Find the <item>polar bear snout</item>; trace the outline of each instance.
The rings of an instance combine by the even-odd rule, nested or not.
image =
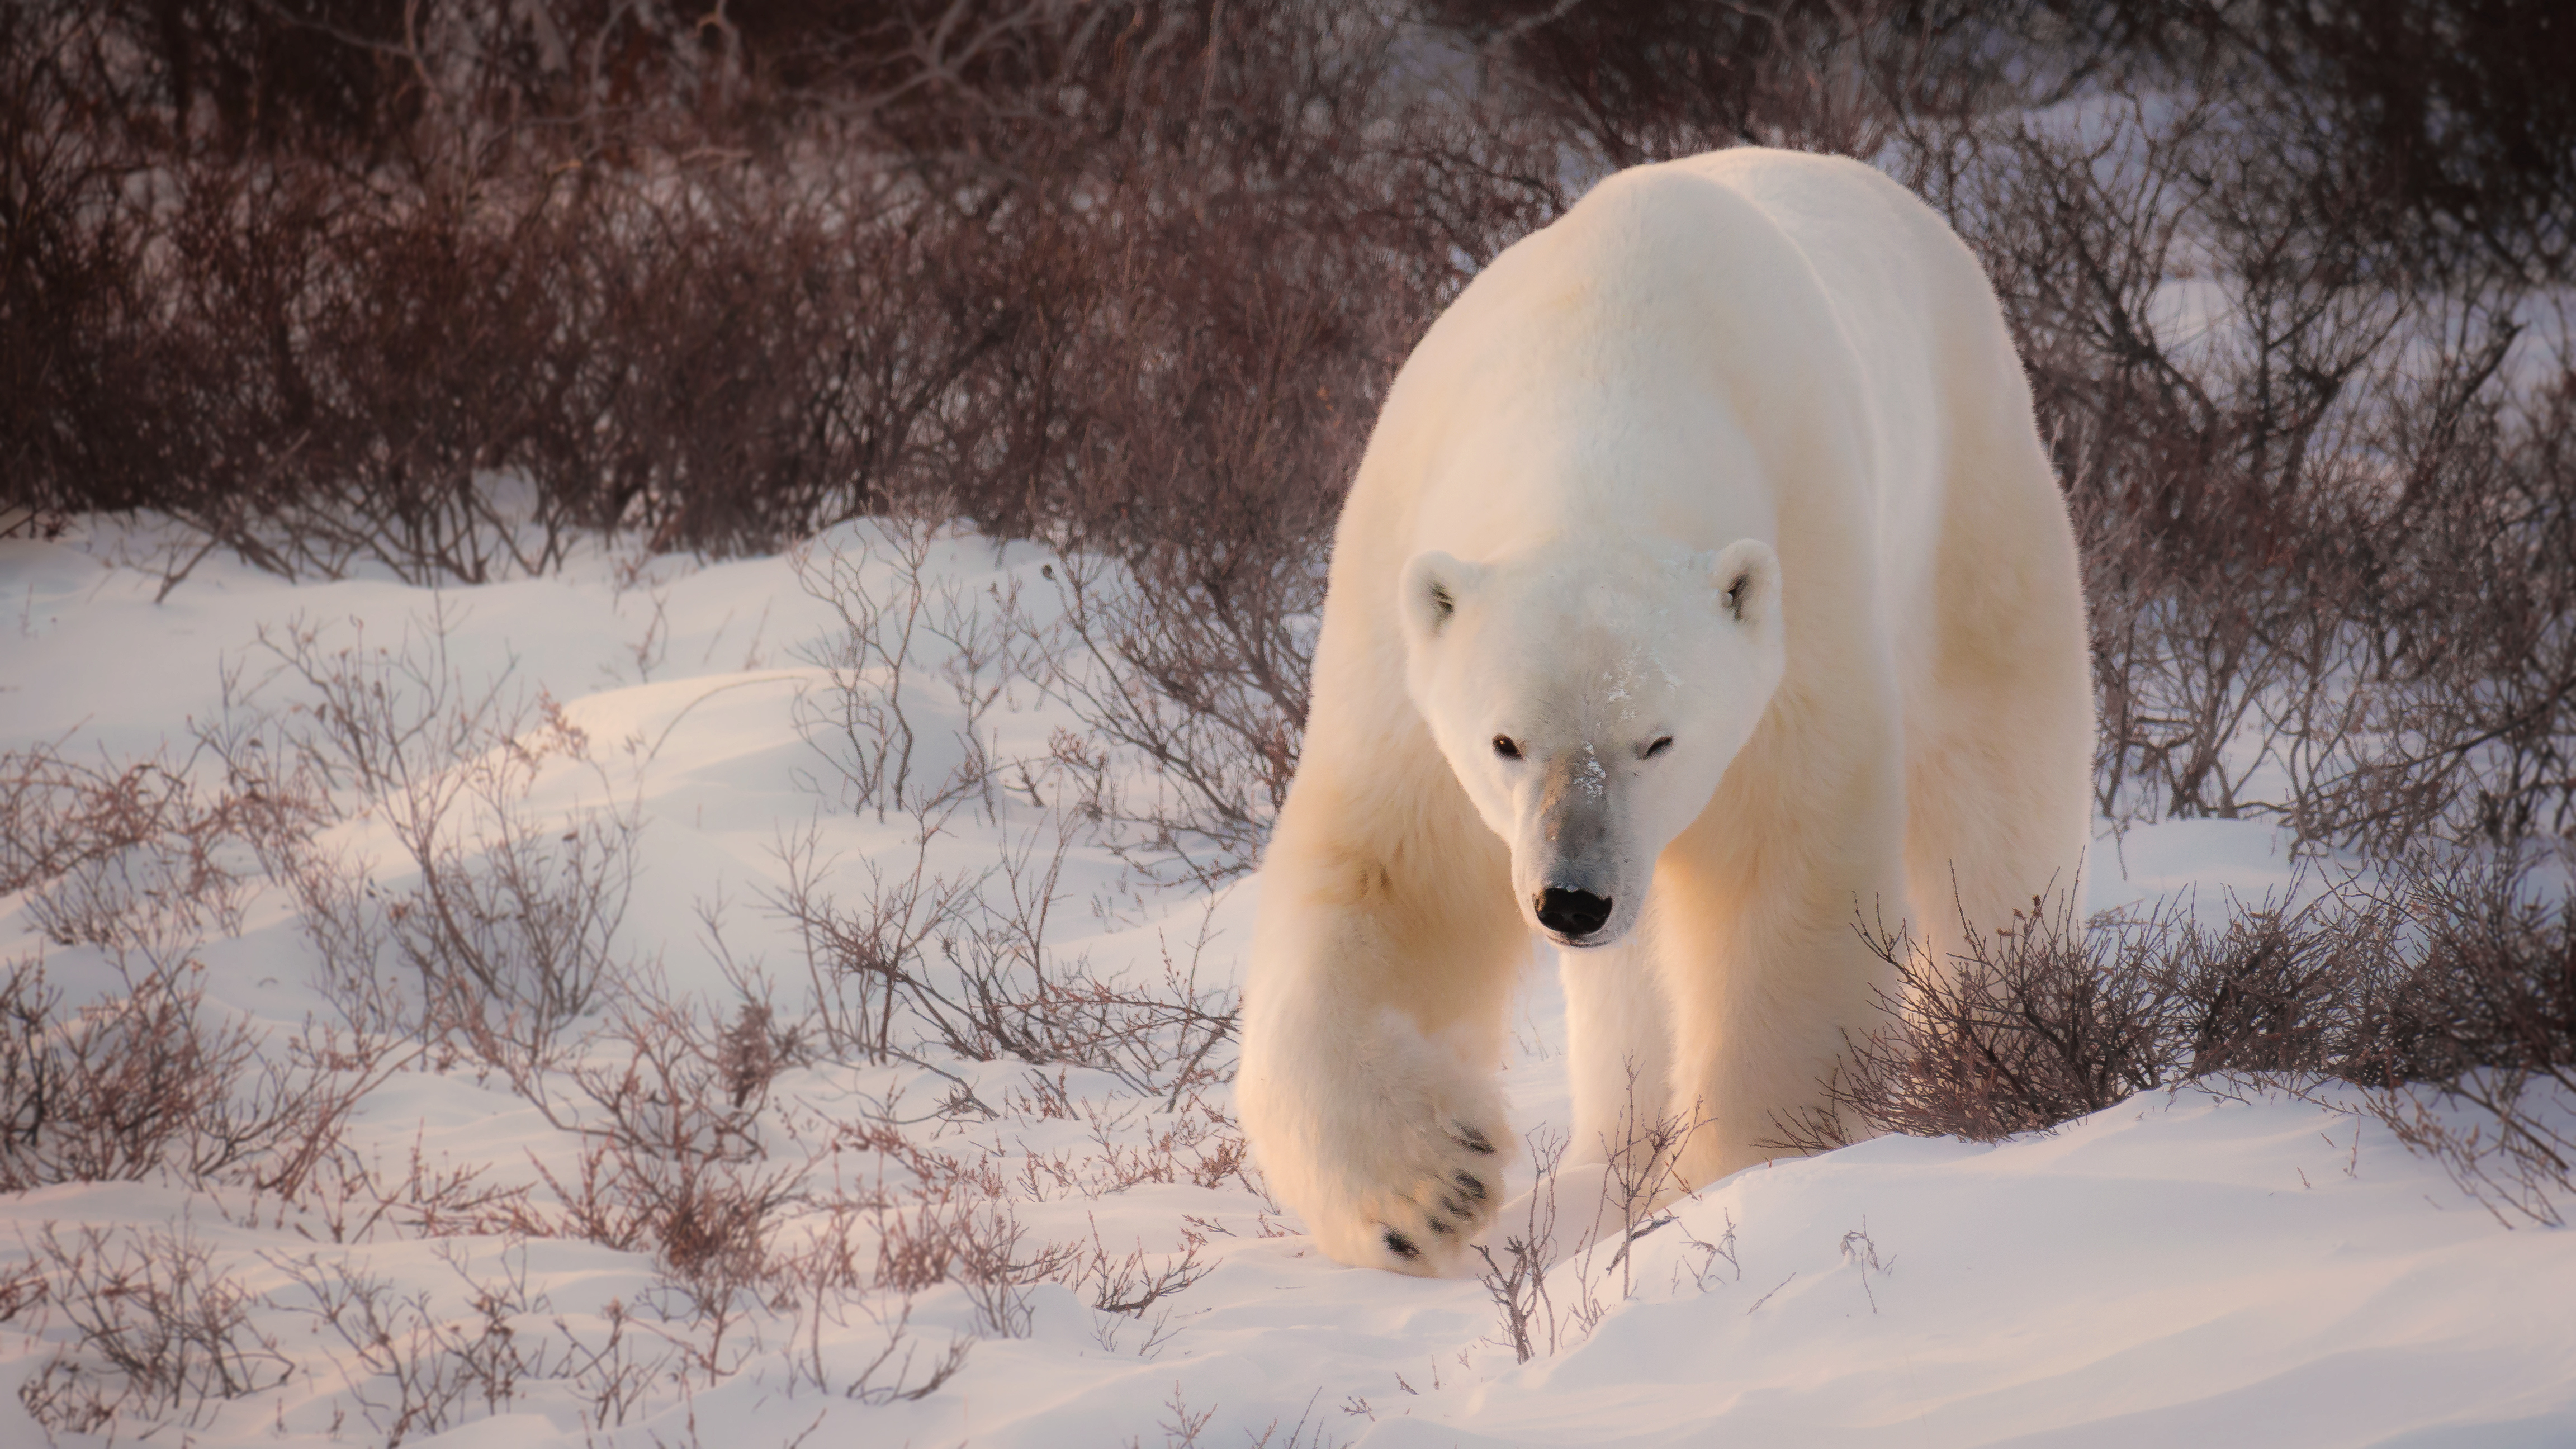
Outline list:
[[[1533,911],[1541,926],[1569,944],[1589,944],[1585,939],[1601,931],[1612,915],[1613,900],[1578,889],[1548,887],[1541,891],[1533,903]]]
[[[1626,794],[1602,767],[1596,747],[1587,742],[1577,748],[1548,751],[1532,812],[1521,827],[1518,876],[1530,922],[1558,945],[1578,949],[1610,945],[1625,935],[1636,911],[1620,907],[1638,885],[1629,866],[1635,846]]]

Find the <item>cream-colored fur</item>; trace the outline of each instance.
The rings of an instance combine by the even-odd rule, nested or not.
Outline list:
[[[1419,1273],[1452,1271],[1499,1198],[1497,1164],[1515,1143],[1496,1082],[1508,998],[1537,931],[1542,892],[1560,884],[1606,904],[1608,924],[1563,952],[1574,1080],[1574,1159],[1597,1163],[1629,1149],[1633,1124],[1673,1113],[1702,1123],[1670,1155],[1668,1181],[1693,1187],[1760,1160],[1776,1115],[1819,1102],[1848,1029],[1868,1027],[1884,971],[1853,930],[1864,916],[1946,945],[1961,917],[1993,923],[2038,891],[2072,889],[2085,841],[2093,716],[2075,544],[1999,309],[1978,264],[1935,214],[1873,169],[1848,161],[1747,148],[1623,172],[1497,259],[1435,324],[1394,383],[1338,528],[1303,760],[1265,860],[1237,1095],[1270,1184],[1337,1260]]]

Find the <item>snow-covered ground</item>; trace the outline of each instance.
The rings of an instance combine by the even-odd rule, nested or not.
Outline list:
[[[1178,1057],[1112,1070],[971,1060],[897,1015],[898,1059],[794,1051],[715,1170],[773,1186],[754,1276],[694,1279],[583,1214],[584,1129],[604,1120],[573,1071],[610,1081],[639,1051],[604,1014],[572,1024],[584,1047],[532,1077],[546,1110],[469,1052],[393,1058],[345,1134],[372,1187],[262,1194],[240,1170],[0,1193],[0,1444],[156,1438],[205,1446],[282,1443],[1043,1445],[1980,1444],[2576,1445],[2576,1235],[2504,1226],[2366,1120],[2281,1096],[2147,1095],[2045,1136],[1989,1146],[1895,1138],[1745,1172],[1701,1192],[1616,1266],[1597,1253],[1559,1266],[1521,1362],[1486,1286],[1343,1269],[1316,1255],[1241,1163],[1227,1088]],[[792,1023],[832,974],[780,906],[796,881],[847,908],[920,876],[969,901],[923,950],[998,954],[1060,982],[1111,984],[1219,1009],[1243,959],[1257,877],[1212,893],[1140,883],[1088,830],[1042,762],[1084,731],[997,623],[1044,631],[1057,605],[1049,557],[954,536],[928,545],[929,609],[906,674],[910,802],[959,778],[970,732],[994,771],[931,814],[861,807],[826,652],[843,619],[800,587],[787,561],[585,560],[549,578],[432,592],[377,580],[292,585],[209,558],[165,598],[125,534],[0,545],[0,751],[47,746],[112,776],[137,757],[191,758],[192,729],[314,730],[316,699],[283,662],[353,651],[355,679],[408,655],[470,702],[493,681],[526,706],[520,743],[438,763],[484,790],[438,828],[469,867],[506,831],[630,860],[636,872],[602,956],[720,1025],[762,994]],[[173,951],[218,1018],[237,1012],[282,1046],[348,1014],[294,898],[229,841],[216,862],[242,884]],[[2091,904],[2279,893],[2293,874],[2261,825],[2195,820],[2130,831],[2096,858]],[[310,857],[368,874],[370,920],[397,942],[421,872],[402,852],[402,802],[343,781]],[[35,960],[73,1006],[120,989],[115,945],[48,938],[42,884],[0,898],[0,966]],[[1507,1081],[1525,1130],[1565,1121],[1561,1005],[1548,967],[1533,959]],[[181,1279],[215,1288],[229,1359],[162,1344],[179,1386],[156,1397],[108,1361],[152,1346],[139,1304]],[[909,597],[884,535],[860,526],[821,540],[880,599]],[[945,1224],[1035,1274],[904,1258]],[[481,1175],[425,1217],[422,1182],[467,1169]],[[845,674],[882,707],[883,668]]]

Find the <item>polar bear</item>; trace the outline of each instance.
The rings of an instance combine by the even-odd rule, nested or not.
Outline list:
[[[1619,1159],[1658,1118],[1689,1128],[1657,1150],[1665,1196],[1762,1160],[1780,1117],[1822,1103],[1847,1030],[1869,1026],[1888,975],[1854,927],[1903,920],[1935,949],[2043,891],[2072,889],[2088,835],[2093,696],[2076,548],[1998,303],[1977,262],[1941,219],[1895,182],[1853,161],[1746,147],[1622,172],[1492,262],[1433,326],[1394,380],[1337,527],[1302,761],[1268,847],[1244,1009],[1240,1117],[1274,1188],[1335,1260],[1423,1275],[1455,1271],[1494,1209],[1513,1140],[1497,1079],[1509,998],[1535,935],[1557,946],[1567,1000],[1575,1162]]]

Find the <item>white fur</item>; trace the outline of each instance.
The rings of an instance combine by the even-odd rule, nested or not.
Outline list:
[[[1855,934],[1856,919],[1909,924],[1937,948],[2047,889],[2072,890],[2085,841],[2093,720],[2076,553],[2001,314],[1978,264],[1935,215],[1875,170],[1847,161],[1747,148],[1621,173],[1495,261],[1432,328],[1393,385],[1338,530],[1301,768],[1271,841],[1246,1006],[1240,1111],[1274,1188],[1337,1260],[1413,1272],[1451,1271],[1496,1204],[1497,1161],[1514,1143],[1495,1079],[1508,997],[1550,883],[1608,905],[1607,923],[1564,953],[1575,1096],[1574,1159],[1598,1163],[1630,1152],[1638,1125],[1672,1113],[1700,1123],[1665,1160],[1670,1191],[1758,1162],[1777,1115],[1820,1102],[1847,1030],[1869,1026],[1884,972]]]

